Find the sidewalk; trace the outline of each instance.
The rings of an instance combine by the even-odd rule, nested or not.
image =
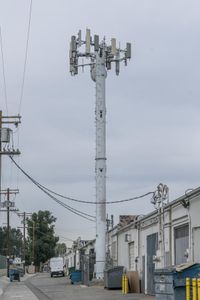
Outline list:
[[[0,276],[0,297],[2,295],[6,288],[9,284],[10,283],[9,279],[5,276]]]
[[[33,277],[33,275],[29,275],[27,274],[23,277],[21,277],[21,281],[20,282],[16,281],[13,281],[11,284],[8,278],[4,276],[3,279],[1,276],[0,280],[0,284],[2,287],[2,293],[0,293],[0,299],[5,300],[10,300],[14,298],[16,298],[19,300],[38,300],[38,299],[29,289],[25,284],[24,281],[29,278]]]
[[[10,300],[14,298],[16,298],[20,300],[38,300],[38,298],[27,288],[23,282],[12,282],[6,290],[2,297],[2,300]]]

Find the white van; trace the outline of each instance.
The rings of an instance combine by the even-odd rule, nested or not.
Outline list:
[[[50,274],[52,278],[55,275],[60,275],[64,276],[64,265],[63,258],[61,257],[54,257],[50,259],[50,265],[49,263],[50,269]]]

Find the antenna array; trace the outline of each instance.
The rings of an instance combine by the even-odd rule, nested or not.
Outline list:
[[[95,61],[97,53],[101,57],[103,56],[105,60],[105,65],[107,70],[110,70],[112,68],[112,64],[115,64],[115,69],[116,75],[119,75],[120,69],[120,62],[124,62],[125,66],[127,66],[127,61],[131,59],[131,43],[126,42],[126,48],[121,50],[120,45],[118,48],[117,45],[116,38],[112,38],[110,45],[107,45],[105,38],[100,42],[99,36],[97,35],[91,36],[90,29],[86,29],[86,33],[84,41],[82,38],[82,33],[80,29],[76,37],[74,34],[71,38],[69,54],[70,62],[70,71],[72,76],[77,75],[78,73],[78,68],[88,65],[91,67],[91,73],[93,73],[93,68],[95,65]],[[79,57],[90,59],[89,63],[85,62],[79,63]],[[93,81],[95,76],[92,76]]]

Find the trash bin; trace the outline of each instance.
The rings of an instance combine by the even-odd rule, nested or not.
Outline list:
[[[194,263],[186,263],[188,264],[184,264],[170,267],[161,269],[156,269],[154,272],[154,276],[155,292],[156,300],[182,300],[186,298],[186,279],[187,277],[192,278],[196,278],[200,277],[200,264]]]
[[[68,271],[69,275],[73,272],[75,271],[75,267],[71,267],[67,269],[69,270]]]
[[[124,267],[122,266],[118,266],[105,270],[104,275],[104,287],[110,289],[121,289],[122,287],[122,278]]]
[[[81,282],[81,271],[80,270],[76,270],[76,271],[71,272],[70,276],[71,282],[71,284],[78,283],[76,282]]]
[[[12,280],[16,280],[20,281],[20,271],[17,269],[9,269],[9,274],[10,282],[14,281]]]

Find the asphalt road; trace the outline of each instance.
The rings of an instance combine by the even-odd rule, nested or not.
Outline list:
[[[107,290],[100,286],[94,286],[88,287],[81,285],[72,285],[69,280],[65,277],[53,277],[52,279],[48,273],[43,273],[36,276],[26,281],[25,280],[25,285],[32,291],[39,300],[123,300],[130,300],[128,299],[135,300],[141,300],[146,299],[144,300],[156,299],[151,297],[147,297],[140,295],[132,294],[122,295],[120,290]]]
[[[34,276],[30,275],[26,275],[25,277],[21,278],[21,282],[14,281],[9,284],[5,292],[2,297],[0,295],[0,299],[5,300],[38,300],[36,299],[43,300],[123,300],[154,300],[154,297],[145,296],[140,294],[132,294],[122,295],[121,290],[107,290],[100,286],[94,286],[88,287],[81,285],[71,285],[70,280],[65,277],[53,277],[52,279],[48,273],[40,273]]]

